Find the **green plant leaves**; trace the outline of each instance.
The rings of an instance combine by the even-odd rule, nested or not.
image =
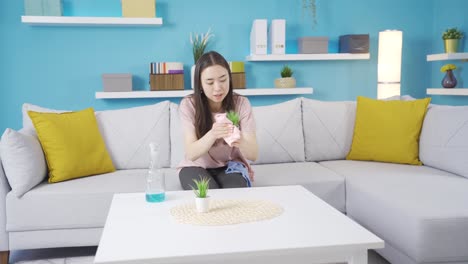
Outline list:
[[[196,63],[200,57],[204,54],[205,49],[209,42],[210,38],[214,36],[211,32],[211,28],[204,34],[194,34],[194,36],[193,37],[191,32],[190,37],[190,41],[192,45],[193,56],[194,60],[194,64],[196,64]]]
[[[232,121],[233,125],[237,126],[238,128],[240,121],[240,117],[238,113],[234,111],[228,111],[226,115],[227,119],[230,119],[228,120]]]
[[[442,38],[443,40],[450,39],[462,39],[463,37],[463,33],[455,27],[456,28],[449,28],[443,33]]]
[[[285,65],[284,65],[281,71],[281,77],[283,78],[292,77],[293,73],[292,69],[289,66]]]
[[[200,198],[206,198],[208,193],[209,185],[210,178],[200,176],[200,179],[193,179],[194,184],[195,182],[196,188],[190,185],[194,191],[195,195]]]

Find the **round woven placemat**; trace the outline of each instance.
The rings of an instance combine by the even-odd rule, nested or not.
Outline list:
[[[210,210],[206,213],[197,213],[195,206],[195,202],[176,206],[171,209],[171,213],[177,222],[185,224],[202,225],[207,226],[228,225],[251,222],[269,219],[279,216],[283,211],[282,207],[272,202],[263,200],[210,200]]]

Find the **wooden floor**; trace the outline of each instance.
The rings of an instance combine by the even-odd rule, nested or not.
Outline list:
[[[96,254],[97,247],[79,247],[77,248],[65,248],[53,249],[31,250],[26,250],[12,251],[10,255],[10,264],[16,263],[22,261],[30,261],[48,259],[64,258],[71,257],[92,256]],[[380,256],[380,255],[373,251],[369,252],[368,264],[391,264]],[[30,264],[39,264],[37,262]],[[23,264],[28,264],[27,262]]]

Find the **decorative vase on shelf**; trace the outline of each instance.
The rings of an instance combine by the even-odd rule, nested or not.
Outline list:
[[[453,70],[447,70],[445,75],[441,83],[444,88],[453,88],[457,85],[457,81],[452,71]]]
[[[214,36],[211,32],[211,28],[204,34],[194,34],[190,33],[190,42],[192,45],[192,50],[193,54],[194,64],[191,68],[191,88],[194,89],[194,81],[195,65],[200,57],[204,54],[206,48],[210,41],[210,38]]]
[[[194,81],[195,69],[196,65],[193,65],[191,68],[191,88],[194,89]]]

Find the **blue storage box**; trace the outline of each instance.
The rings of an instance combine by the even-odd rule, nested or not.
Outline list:
[[[30,16],[61,16],[63,15],[63,11],[62,0],[24,0],[24,3],[25,15]]]
[[[339,53],[369,53],[369,34],[357,34],[353,35],[343,35],[339,37]]]

